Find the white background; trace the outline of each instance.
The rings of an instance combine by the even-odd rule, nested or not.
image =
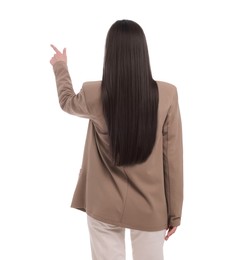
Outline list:
[[[87,124],[87,120],[68,115],[59,108],[53,71],[49,61],[53,53],[49,45],[53,43],[59,48],[67,47],[68,63],[75,91],[78,92],[83,81],[101,79],[105,38],[107,32],[112,23],[119,19],[132,19],[141,25],[147,38],[153,75],[155,79],[169,82],[177,86],[183,123],[184,148],[185,195],[182,225],[164,246],[165,259],[173,260],[178,259],[202,260],[215,259],[247,259],[246,246],[246,197],[246,157],[247,137],[246,114],[247,110],[246,95],[247,82],[246,75],[247,48],[246,27],[247,21],[245,1],[235,0],[187,0],[139,1],[129,0],[121,1],[114,0],[81,1],[69,0],[46,1],[10,0],[0,2],[0,52],[1,89],[0,96],[0,153],[0,259],[6,260],[23,259],[29,260],[80,259],[90,259],[90,247],[85,214],[70,208],[71,201],[81,164]],[[127,259],[131,259],[131,250],[128,229],[126,235]]]

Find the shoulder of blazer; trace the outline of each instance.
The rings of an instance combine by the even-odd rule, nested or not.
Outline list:
[[[83,86],[84,90],[88,92],[92,91],[96,91],[96,89],[101,87],[101,81],[87,81],[83,83]]]
[[[159,87],[160,87],[166,90],[167,91],[172,91],[170,92],[176,91],[176,86],[170,83],[162,81],[156,81]]]
[[[177,93],[177,89],[175,85],[162,81],[156,81],[158,86],[159,92],[159,94],[161,98],[164,97],[169,100],[172,100]]]
[[[97,93],[98,91],[100,95],[101,81],[86,81],[88,82],[84,82],[82,87],[85,94],[86,95],[92,97],[90,96],[95,96]]]
[[[101,81],[86,81],[88,82],[84,82],[82,87],[85,97],[86,102],[90,113],[94,114],[98,114],[101,109]]]

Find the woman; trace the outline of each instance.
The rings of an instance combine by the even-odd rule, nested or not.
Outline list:
[[[183,176],[182,131],[177,92],[176,87],[165,82],[155,81],[152,77],[146,40],[143,30],[137,23],[129,20],[121,20],[115,22],[108,31],[106,42],[102,81],[85,82],[78,94],[74,93],[67,65],[66,49],[61,52],[52,44],[55,54],[50,61],[54,70],[60,105],[63,110],[71,114],[89,119],[88,129],[84,152],[83,161],[71,206],[87,213],[88,225],[93,259],[121,260],[125,258],[125,247],[124,242],[125,228],[129,228],[131,233],[133,260],[163,260],[163,244],[176,230],[180,224],[183,198]]]

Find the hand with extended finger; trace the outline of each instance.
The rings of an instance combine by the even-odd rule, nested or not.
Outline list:
[[[60,61],[64,61],[66,64],[67,62],[66,48],[63,49],[63,52],[60,52],[55,46],[51,44],[51,46],[55,52],[54,56],[51,58],[50,62],[52,66],[57,62]]]

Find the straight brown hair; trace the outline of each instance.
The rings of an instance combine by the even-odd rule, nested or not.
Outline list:
[[[118,20],[109,29],[106,39],[105,52],[102,82],[102,102],[104,114],[108,128],[111,150],[114,164],[119,166],[130,165],[144,162],[148,158],[152,151],[156,139],[157,123],[158,97],[158,89],[157,84],[152,77],[150,65],[148,49],[145,35],[141,27],[136,22],[129,20]]]

